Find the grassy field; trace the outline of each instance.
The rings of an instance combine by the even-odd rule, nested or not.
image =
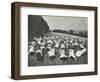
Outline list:
[[[51,32],[47,34],[44,35],[47,36],[55,36],[64,37],[62,36],[69,38],[69,39],[76,38],[87,40],[87,38],[85,38],[81,37],[68,34],[64,34],[60,33]]]
[[[55,60],[52,60],[48,58],[50,57],[45,57],[44,60],[37,61],[33,64],[29,64],[29,66],[44,66],[57,65],[72,65],[83,64],[87,64],[88,63],[87,58],[87,54],[86,53],[84,54],[80,57],[77,57],[76,60],[71,59],[69,58],[65,61],[63,63],[62,59],[61,61],[59,57],[56,57]],[[30,63],[32,63],[31,61]]]
[[[36,62],[32,64],[32,61],[31,62],[30,59],[32,60],[32,58],[33,57],[29,57],[28,64],[29,62],[29,66],[44,66],[57,65],[72,65],[83,64],[87,64],[88,63],[87,58],[88,60],[88,55],[89,54],[85,53],[80,57],[77,57],[76,60],[71,59],[69,58],[65,61],[63,63],[62,59],[61,61],[59,57],[56,57],[55,60],[51,60],[48,56],[44,56],[42,60],[38,61],[36,61]],[[51,32],[53,33],[46,34],[45,36],[57,36],[62,37],[62,36],[66,37],[70,39],[74,38],[78,38],[82,39],[87,40],[87,38],[79,37],[80,36],[75,36],[67,34],[55,33]],[[33,58],[33,60],[34,60],[34,59]]]

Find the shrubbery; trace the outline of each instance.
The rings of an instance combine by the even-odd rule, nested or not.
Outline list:
[[[67,34],[69,34],[77,36],[83,37],[87,38],[88,36],[87,35],[87,31],[82,31],[84,32],[81,31],[77,32],[73,30],[71,30],[67,31],[58,29],[54,29],[52,32],[62,33]]]

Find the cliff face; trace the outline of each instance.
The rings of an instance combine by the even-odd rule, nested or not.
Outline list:
[[[43,18],[42,16],[32,15],[28,15],[28,41],[31,41],[32,40],[34,36],[38,37],[45,33],[49,32],[49,27],[47,23]]]

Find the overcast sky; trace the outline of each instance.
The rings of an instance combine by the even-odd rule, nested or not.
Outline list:
[[[86,32],[88,25],[88,18],[86,17],[70,17],[64,16],[66,17],[62,16],[43,16],[43,17],[47,22],[51,30],[56,29],[69,30],[77,30],[75,31],[81,30],[85,30]]]

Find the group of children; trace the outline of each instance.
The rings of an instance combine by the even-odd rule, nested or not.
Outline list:
[[[83,54],[87,52],[87,41],[84,39],[76,38],[70,39],[66,37],[56,36],[45,36],[41,37],[35,37],[34,36],[33,41],[29,42],[28,55],[29,61],[29,65],[32,66],[36,65],[37,62],[43,62],[43,64],[46,64],[49,60],[54,61],[55,61],[56,57],[57,58],[63,62],[64,62],[69,59],[76,60],[77,60],[77,58],[81,57]]]

